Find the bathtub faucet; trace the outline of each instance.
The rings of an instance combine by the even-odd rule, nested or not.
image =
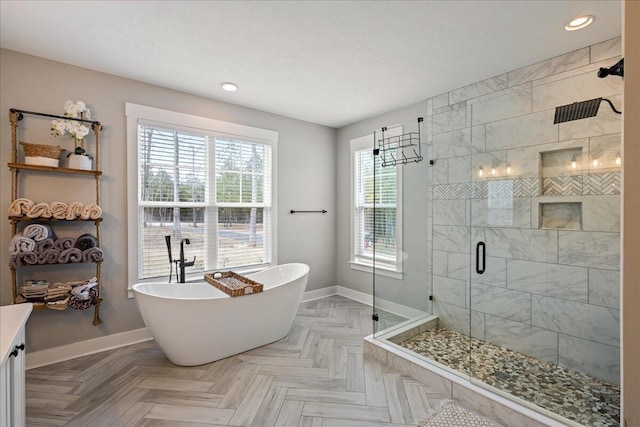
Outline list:
[[[188,246],[190,244],[190,240],[187,238],[182,238],[180,244],[180,259],[178,260],[179,276],[179,283],[185,283],[185,267],[194,266],[196,257],[194,256],[193,261],[186,261],[184,254],[184,246],[185,242]]]

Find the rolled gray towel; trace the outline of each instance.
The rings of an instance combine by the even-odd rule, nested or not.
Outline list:
[[[36,241],[36,242],[44,240],[51,237],[54,241],[56,237],[51,227],[47,224],[30,224],[25,227],[23,231],[23,235]]]
[[[70,249],[63,250],[60,255],[58,262],[63,264],[66,263],[77,263],[82,262],[82,251],[76,248],[68,248]]]
[[[34,265],[38,264],[38,257],[36,253],[32,252],[21,252],[18,256],[18,260],[19,260],[18,264],[25,265]]]
[[[101,249],[96,247],[94,247],[83,251],[83,262],[98,262],[103,260],[103,253]]]
[[[13,254],[10,256],[9,265],[10,267],[15,270],[17,268],[18,264],[18,259],[19,255],[17,254]]]
[[[77,238],[74,246],[82,251],[84,251],[88,249],[93,248],[98,246],[97,238],[91,234],[83,234]]]
[[[41,253],[42,253],[46,251],[55,247],[54,243],[54,239],[49,238],[36,242],[36,252]]]
[[[38,253],[38,264],[57,264],[61,254],[60,250],[54,248]]]
[[[67,237],[64,237],[56,239],[55,243],[55,247],[60,250],[62,251],[70,248],[75,247],[76,240],[75,238]]]

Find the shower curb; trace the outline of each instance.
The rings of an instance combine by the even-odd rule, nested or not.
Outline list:
[[[380,334],[370,335],[364,338],[363,347],[364,355],[417,380],[438,392],[486,417],[507,426],[532,427],[582,427],[582,425],[542,409],[538,411],[501,396],[460,376],[408,353],[388,339],[411,328],[411,325],[405,325],[404,330],[395,329],[390,332]],[[430,321],[432,316],[428,316],[417,321]]]

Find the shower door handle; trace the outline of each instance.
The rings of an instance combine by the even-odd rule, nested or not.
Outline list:
[[[482,274],[485,272],[486,262],[486,248],[485,243],[481,241],[477,243],[476,250],[476,273],[478,274]],[[482,267],[480,267],[480,250],[482,247]]]

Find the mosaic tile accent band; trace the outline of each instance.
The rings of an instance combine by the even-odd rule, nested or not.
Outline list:
[[[514,197],[531,197],[538,196],[539,190],[539,178],[523,178],[514,180]]]
[[[546,196],[580,195],[582,195],[583,189],[583,177],[580,175],[576,176],[564,176],[545,178],[543,180],[543,194]]]
[[[470,183],[460,183],[454,184],[433,185],[433,199],[464,199],[468,197],[470,191],[471,185]]]
[[[433,186],[433,199],[438,200],[504,198],[536,197],[540,195],[540,178],[517,178],[508,180],[490,180],[467,183],[442,184]],[[601,173],[587,174],[583,176],[569,176],[544,178],[542,182],[542,194],[546,196],[595,195],[613,195],[620,194],[621,178],[620,172]]]
[[[590,174],[585,176],[583,192],[584,195],[601,195],[620,194],[621,182],[621,172],[608,172],[610,173],[594,174]]]

